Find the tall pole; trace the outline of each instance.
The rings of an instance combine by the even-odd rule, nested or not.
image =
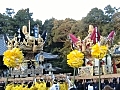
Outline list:
[[[28,23],[29,23],[29,37],[30,35],[30,19]]]
[[[29,8],[27,8],[28,17],[28,21],[29,29],[29,37],[30,35],[30,24],[31,16],[30,18]]]
[[[101,76],[100,67],[100,59],[99,62],[99,68],[98,66],[99,70],[99,90],[101,90],[101,83],[100,74]]]
[[[101,79],[100,75],[101,77],[100,66],[100,59],[99,61],[98,64],[99,62],[98,66],[98,70],[99,74],[98,72],[99,76],[99,90],[101,90],[101,81],[100,77]],[[95,31],[96,39],[96,44],[98,41],[98,32],[97,27],[95,27]]]
[[[74,87],[75,85],[75,76],[76,68],[74,68],[74,71],[73,76],[74,74],[73,81],[73,88],[76,88]]]

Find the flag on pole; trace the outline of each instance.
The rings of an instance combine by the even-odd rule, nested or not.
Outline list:
[[[113,29],[109,34],[107,38],[109,39],[107,40],[111,40],[110,41],[114,39],[115,31]]]
[[[69,36],[73,44],[76,44],[74,43],[78,42],[78,38],[76,38],[73,34],[69,34]]]
[[[72,44],[72,48],[74,48],[76,46],[76,42],[80,41],[77,39],[79,38],[76,38],[73,34],[69,34],[69,39],[70,39]]]
[[[45,40],[47,33],[46,29],[45,32],[44,30],[41,36],[43,39],[44,40]]]
[[[97,29],[97,27],[95,27],[91,35],[90,39],[93,40],[93,44],[95,44],[100,41],[100,33]]]
[[[46,30],[42,33],[41,37],[43,38],[44,42],[46,42],[47,36],[47,30]]]

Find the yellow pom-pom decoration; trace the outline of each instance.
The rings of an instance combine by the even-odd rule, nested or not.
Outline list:
[[[19,48],[14,48],[11,50],[6,50],[3,55],[4,55],[3,60],[5,65],[8,67],[14,68],[15,67],[21,63],[22,63],[22,62],[24,58],[22,51],[21,52]]]
[[[67,60],[68,58],[67,63],[70,67],[76,68],[80,68],[78,67],[82,66],[83,62],[84,64],[83,57],[84,59],[84,54],[81,52],[77,50],[75,50],[71,51],[67,56]]]
[[[107,53],[108,47],[106,46],[100,46],[97,42],[92,48],[91,53],[92,57],[99,59],[101,59],[105,57]]]

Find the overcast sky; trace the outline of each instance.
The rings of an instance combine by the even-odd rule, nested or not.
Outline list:
[[[33,16],[34,20],[39,19],[43,21],[44,23],[44,20],[49,19],[53,17],[59,20],[67,18],[71,18],[76,20],[80,20],[81,18],[86,16],[89,12],[91,9],[96,7],[100,9],[104,9],[104,7],[110,4],[113,7],[119,8],[120,6],[120,0],[0,0],[0,13],[5,13],[6,8],[10,8],[14,9],[15,13],[16,12],[21,9],[24,8],[22,9],[30,8],[30,12],[33,12]]]

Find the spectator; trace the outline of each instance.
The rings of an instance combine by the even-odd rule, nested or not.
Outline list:
[[[77,87],[77,90],[84,90],[84,86],[82,82],[84,81],[82,80],[78,80],[76,87]]]
[[[108,85],[106,85],[103,90],[115,90],[112,88]]]

